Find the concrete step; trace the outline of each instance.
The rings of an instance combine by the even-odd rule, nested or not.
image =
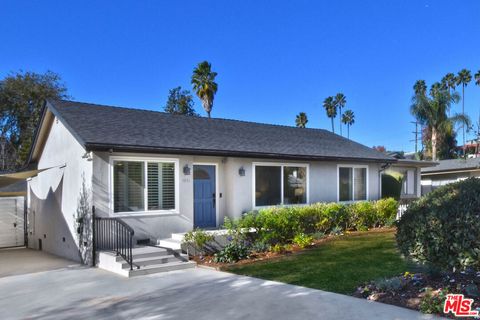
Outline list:
[[[166,256],[172,254],[167,250],[168,249],[151,246],[146,246],[142,247],[136,247],[132,249],[132,252],[133,260],[151,257]],[[115,260],[119,261],[123,260],[122,256],[117,256]]]
[[[138,266],[141,268],[146,266],[153,265],[164,264],[172,262],[185,262],[189,260],[184,256],[166,255],[162,255],[164,256],[148,257],[144,258],[136,259],[133,260],[134,265]],[[129,264],[125,261],[122,261],[122,268],[129,268]]]
[[[160,247],[161,247],[173,250],[181,250],[181,247],[182,241],[177,239],[169,238],[167,239],[161,239],[157,241],[157,245]]]
[[[192,261],[186,262],[172,262],[160,264],[149,265],[139,269],[135,269],[131,270],[128,268],[124,269],[124,272],[128,274],[127,276],[130,277],[144,275],[157,273],[164,272],[180,270],[191,268],[196,268],[196,263]]]
[[[172,233],[171,235],[171,239],[176,240],[181,242],[182,240],[183,242],[186,233]]]

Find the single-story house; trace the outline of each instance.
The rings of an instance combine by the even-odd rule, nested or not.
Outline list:
[[[325,130],[293,127],[232,120],[176,115],[159,112],[68,101],[47,101],[32,147],[29,162],[41,172],[29,179],[27,204],[30,245],[78,261],[76,214],[85,204],[84,190],[88,190],[88,204],[95,208],[95,216],[117,218],[134,230],[135,241],[158,243],[176,233],[186,232],[195,228],[216,228],[222,225],[225,217],[236,218],[249,210],[278,205],[300,205],[319,202],[374,200],[381,198],[381,173],[392,164],[397,163],[397,159]]]
[[[458,159],[440,160],[438,166],[434,167],[421,168],[421,181],[422,195],[423,195],[439,187],[440,186],[459,181],[472,177],[480,177],[480,158],[469,158],[465,159]]]

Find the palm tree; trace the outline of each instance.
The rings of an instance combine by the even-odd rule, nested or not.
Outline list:
[[[474,75],[475,83],[476,85],[480,86],[480,70]]]
[[[451,93],[452,89],[455,90],[456,86],[457,79],[453,73],[447,73],[441,80],[443,88],[447,90]]]
[[[335,104],[334,103],[334,98],[330,96],[331,97],[328,97],[324,100],[323,105],[326,111],[327,115],[331,120],[332,130],[333,134],[335,132],[334,127],[334,118],[336,117],[337,113],[337,108]]]
[[[342,135],[342,108],[345,107],[347,101],[345,95],[342,93],[337,93],[334,99],[334,102],[333,102],[338,109],[339,111],[339,119],[340,135]]]
[[[471,80],[472,79],[470,71],[466,69],[462,69],[458,74],[456,84],[458,85],[462,85],[462,114],[465,115],[464,106],[464,90],[465,88]],[[462,145],[463,152],[464,157],[465,155],[465,126],[463,123],[462,127],[463,135],[463,147]]]
[[[305,128],[308,121],[306,113],[302,112],[300,112],[296,117],[296,118],[295,122],[297,127],[301,128]]]
[[[431,96],[435,96],[439,91],[444,90],[441,83],[437,82],[433,83],[430,89],[430,94]]]
[[[347,138],[349,139],[349,127],[355,123],[355,116],[353,111],[351,110],[346,110],[342,116],[342,119],[341,119],[344,124],[347,125]]]
[[[417,95],[425,95],[426,93],[427,88],[425,80],[417,80],[414,85],[413,88],[416,96]]]
[[[215,78],[217,75],[217,73],[211,70],[211,65],[208,61],[203,61],[197,65],[197,67],[193,70],[193,74],[191,79],[191,83],[196,94],[202,102],[202,105],[207,113],[209,118],[212,116],[210,115],[213,105],[214,97],[217,91],[218,87],[217,83],[215,82]]]
[[[454,123],[460,123],[469,125],[470,121],[469,118],[462,114],[457,114],[450,118],[446,115],[453,103],[457,103],[460,98],[458,93],[454,92],[451,94],[446,90],[434,91],[434,95],[430,97],[424,94],[415,94],[412,100],[411,112],[421,124],[429,128],[431,132],[432,156],[433,161],[437,161],[437,155],[439,136],[441,133],[448,130],[448,126]]]

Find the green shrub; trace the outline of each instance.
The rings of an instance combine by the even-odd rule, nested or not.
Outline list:
[[[305,234],[306,233],[300,233],[296,235],[293,240],[293,243],[297,245],[301,248],[304,248],[312,244],[313,240],[313,237]]]
[[[392,225],[396,218],[398,208],[399,204],[394,198],[385,198],[379,200],[374,203],[376,213],[376,217],[375,226],[388,226]]]
[[[415,202],[411,203],[408,209],[398,223],[397,242],[402,253],[422,263],[427,263],[442,269],[474,267],[479,267],[480,257],[480,179],[471,178],[466,180],[441,187]]]
[[[425,288],[425,294],[420,302],[419,308],[422,313],[431,314],[443,314],[443,309],[446,297],[449,292],[448,289],[442,289],[434,291],[430,288]]]
[[[374,206],[373,202],[367,201],[358,202],[354,203],[349,206],[349,216],[350,220],[349,225],[353,227],[357,230],[367,230],[375,225],[377,215],[375,206]]]
[[[319,215],[319,220],[317,223],[317,230],[319,231],[328,232],[335,228],[347,229],[349,224],[349,213],[345,204],[337,203],[330,203],[324,204],[320,207],[321,212]]]
[[[395,200],[399,200],[400,198],[402,186],[403,175],[399,173],[391,171],[387,173],[382,174],[382,198],[394,198]]]
[[[244,259],[248,258],[250,250],[244,243],[240,242],[230,242],[219,252],[215,253],[214,258],[214,262],[219,263],[233,263],[238,261]]]
[[[214,235],[206,233],[204,230],[198,228],[196,229],[191,231],[185,234],[184,238],[182,243],[188,246],[192,246],[195,250],[202,253],[206,253],[211,251],[209,247],[207,246],[210,241],[211,243],[214,239]]]

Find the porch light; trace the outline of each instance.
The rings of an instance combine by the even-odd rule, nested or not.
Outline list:
[[[190,175],[191,170],[189,166],[187,165],[189,164],[185,164],[184,168],[183,166],[183,171],[184,175]]]
[[[245,176],[245,168],[244,170],[243,166],[239,168],[239,172],[238,170],[240,176]]]

